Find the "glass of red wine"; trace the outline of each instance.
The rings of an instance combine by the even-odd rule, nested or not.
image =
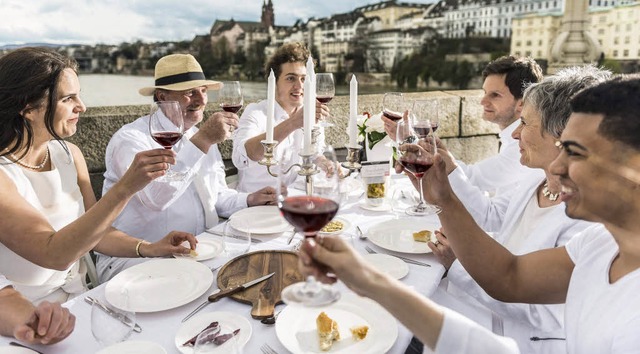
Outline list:
[[[403,94],[399,92],[386,92],[383,97],[383,115],[387,118],[397,122],[401,120],[404,112],[407,108],[404,99]]]
[[[338,212],[341,198],[340,191],[339,170],[340,166],[337,162],[334,151],[330,146],[326,146],[323,152],[317,154],[313,159],[315,165],[313,171],[308,171],[310,176],[304,176],[312,185],[311,189],[307,188],[307,193],[302,193],[285,187],[288,177],[284,169],[284,162],[278,174],[278,184],[276,188],[278,195],[278,206],[284,218],[295,228],[296,232],[301,233],[306,238],[315,238],[320,230],[333,219]],[[332,286],[317,281],[313,276],[309,276],[304,282],[295,283],[282,290],[282,300],[288,304],[297,304],[307,306],[320,306],[332,303],[340,298],[340,293]],[[299,173],[294,169],[288,173]]]
[[[219,96],[220,106],[224,111],[229,112],[236,113],[242,108],[243,104],[243,97],[240,82],[238,81],[224,81],[222,87],[219,92]]]
[[[426,172],[431,166],[431,162],[427,162],[425,158],[425,151],[432,153],[437,153],[435,139],[433,135],[431,122],[427,119],[423,119],[419,121],[414,119],[415,112],[412,111],[409,119],[398,121],[396,137],[398,160],[405,170],[411,173],[418,181],[420,199],[417,205],[412,206],[406,209],[406,213],[413,216],[420,215],[431,215],[439,213],[442,210],[437,206],[426,203],[424,199],[423,188],[423,177]],[[416,145],[421,141],[427,143],[420,146]]]
[[[178,101],[158,101],[151,104],[149,119],[149,128],[151,136],[155,141],[166,149],[171,149],[175,144],[181,140],[184,132],[184,124],[183,111]],[[173,171],[170,167],[164,176],[156,179],[160,181],[173,181],[182,180],[186,174],[182,172]]]
[[[334,98],[335,94],[335,87],[334,78],[332,73],[316,73],[316,100],[323,104],[327,104]],[[324,120],[320,122],[319,121],[319,125],[325,127],[329,127],[333,126],[333,124]]]

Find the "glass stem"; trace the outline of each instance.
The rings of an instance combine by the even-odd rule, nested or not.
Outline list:
[[[425,201],[424,203],[423,188],[423,184],[422,177],[420,177],[419,179],[418,177],[419,189],[420,200],[419,202],[415,209],[419,211],[424,210],[426,205]]]

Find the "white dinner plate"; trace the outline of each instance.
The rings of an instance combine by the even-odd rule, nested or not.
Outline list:
[[[359,353],[386,353],[394,344],[398,335],[398,327],[396,319],[377,303],[372,300],[349,293],[344,293],[339,301],[324,307],[288,306],[282,310],[276,323],[276,335],[285,348],[294,353],[340,353],[344,354]],[[326,352],[319,349],[316,318],[323,311],[337,322],[341,339],[333,344],[332,348]],[[362,341],[355,341],[352,337],[350,330],[351,326],[368,325],[369,329],[367,336]]]
[[[178,258],[193,259],[191,260],[202,261],[210,259],[220,254],[224,249],[224,245],[222,239],[216,239],[199,236],[198,241],[196,248],[197,256],[194,257],[188,254],[174,254],[174,257]],[[182,244],[186,247],[189,247],[188,241]]]
[[[164,348],[158,344],[153,342],[147,341],[124,341],[110,346],[103,349],[95,354],[167,354]]]
[[[423,230],[430,230],[432,233],[440,227],[437,223],[419,218],[402,218],[400,219],[390,220],[379,223],[369,228],[366,233],[370,241],[379,247],[393,251],[407,253],[420,254],[432,252],[426,243],[413,241],[413,233]]]
[[[120,272],[111,280],[107,284],[105,288],[105,297],[108,302],[117,308],[129,311],[140,312],[152,312],[161,311],[177,307],[193,301],[209,289],[213,281],[213,275],[210,269],[201,263],[183,259],[154,259],[131,267]],[[125,288],[128,300],[122,295]]]
[[[386,273],[393,277],[397,279],[401,279],[405,277],[409,272],[409,268],[407,263],[400,259],[396,257],[390,255],[382,254],[367,254],[363,256],[365,260],[371,264],[376,268],[382,272]]]
[[[340,217],[336,217],[331,220],[333,221],[338,221],[342,223],[343,227],[339,230],[334,231],[330,232],[326,232],[320,231],[319,234],[324,235],[332,235],[339,234],[343,232],[351,227],[351,223],[346,219]]]
[[[235,229],[242,232],[250,232],[254,234],[272,234],[285,232],[293,229],[293,227],[285,220],[277,206],[256,206],[243,209],[233,214],[229,219],[229,224]]]
[[[237,329],[240,329],[237,338],[240,348],[244,347],[249,340],[252,334],[252,327],[250,322],[245,318],[234,313],[221,311],[215,312],[204,313],[193,317],[182,324],[175,336],[175,344],[179,351],[184,354],[193,354],[193,347],[183,346],[184,343],[198,334],[212,322],[217,321],[221,328],[220,335],[232,332]],[[227,348],[224,343],[217,348],[219,349],[211,353],[218,353],[222,354],[228,352]]]
[[[36,354],[38,353],[30,349],[16,346],[3,346],[1,347],[0,348],[0,354]]]

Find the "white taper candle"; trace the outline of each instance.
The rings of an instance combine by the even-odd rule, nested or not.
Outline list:
[[[270,143],[273,142],[274,126],[274,120],[275,98],[275,88],[276,82],[274,73],[272,69],[271,70],[268,79],[267,102],[267,113],[266,136],[266,141]]]

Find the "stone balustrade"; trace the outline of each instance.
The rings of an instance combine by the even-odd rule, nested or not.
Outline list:
[[[436,98],[440,101],[440,125],[437,133],[445,142],[452,153],[458,158],[468,163],[474,162],[497,153],[498,149],[498,126],[485,122],[482,118],[482,109],[480,102],[483,93],[479,90],[467,90],[463,91],[437,91],[406,94],[407,99]],[[101,195],[103,176],[105,170],[104,153],[109,139],[120,127],[148,113],[148,105],[132,106],[96,107],[89,108],[81,117],[76,134],[69,140],[79,146],[84,153],[91,176],[93,186],[97,196]],[[332,121],[335,125],[326,131],[327,142],[337,149],[343,148],[348,140],[347,129],[349,110],[349,96],[337,96],[329,104],[333,117]],[[358,99],[359,113],[366,111],[374,113],[382,111],[382,95],[361,95]],[[235,173],[230,160],[232,143],[228,141],[218,146],[227,163],[229,176]],[[215,111],[216,107],[210,102],[205,112],[205,116]]]

